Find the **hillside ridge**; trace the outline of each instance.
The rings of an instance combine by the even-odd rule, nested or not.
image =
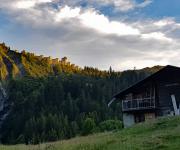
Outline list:
[[[54,59],[50,57],[45,57],[42,55],[38,56],[33,53],[27,52],[24,50],[20,52],[16,50],[12,50],[3,43],[1,44],[0,45],[0,66],[1,64],[0,71],[0,79],[3,80],[9,78],[21,77],[26,75],[34,77],[39,77],[51,75],[58,75],[61,73],[71,73],[69,74],[76,73],[94,76],[108,76],[108,72],[99,70],[96,68],[90,67],[86,67],[82,68],[76,65],[69,62],[67,57],[63,57],[62,59],[56,58]]]
[[[38,56],[33,53],[27,52],[24,50],[20,52],[16,50],[11,50],[10,47],[6,46],[5,43],[0,43],[0,80],[3,80],[9,78],[22,77],[28,75],[28,76],[37,77],[41,77],[51,75],[58,75],[62,73],[66,73],[71,74],[75,73],[76,74],[81,74],[90,76],[101,77],[108,77],[113,73],[117,75],[121,74],[121,72],[117,72],[110,70],[104,71],[106,70],[100,70],[96,68],[86,66],[83,68],[69,62],[67,57],[63,57],[62,59],[57,58],[45,57],[42,55]],[[156,72],[162,68],[164,66],[156,66],[152,67],[148,67],[141,69],[135,71],[144,71],[148,73],[149,74]],[[123,72],[130,71],[128,70],[124,71],[121,71]],[[134,70],[129,70],[132,71]]]

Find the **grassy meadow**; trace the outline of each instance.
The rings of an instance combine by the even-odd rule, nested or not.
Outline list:
[[[163,118],[156,120],[135,125],[133,127],[121,130],[122,131],[116,131],[112,132],[102,133],[91,135],[84,137],[78,137],[68,140],[58,141],[60,142],[49,143],[37,145],[27,145],[29,146],[24,145],[4,146],[5,145],[0,146],[0,150],[179,150],[180,148],[180,117],[166,117],[168,118]]]

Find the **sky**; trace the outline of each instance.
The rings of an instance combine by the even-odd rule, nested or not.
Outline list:
[[[115,70],[126,70],[128,69],[150,67],[156,65],[171,65],[180,66],[180,0],[0,0],[0,42],[4,42],[13,49],[24,50],[35,53],[38,55],[51,56],[54,58],[61,58],[65,56],[72,62],[82,67],[85,66],[89,66],[96,67],[103,70],[107,70],[110,66]]]

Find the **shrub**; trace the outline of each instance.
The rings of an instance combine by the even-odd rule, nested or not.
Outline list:
[[[108,120],[101,122],[99,125],[99,127],[101,132],[105,131],[109,131],[122,129],[123,126],[121,121],[119,120]]]
[[[83,121],[82,135],[87,135],[93,133],[94,130],[96,126],[95,121],[91,118],[86,118],[84,122]]]

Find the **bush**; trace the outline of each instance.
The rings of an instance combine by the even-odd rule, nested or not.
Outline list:
[[[121,121],[119,120],[108,120],[101,122],[99,125],[100,131],[102,132],[107,131],[118,130],[123,128],[123,125]]]
[[[91,118],[86,118],[84,122],[83,121],[82,135],[87,135],[93,133],[94,130],[96,126],[95,121]]]

